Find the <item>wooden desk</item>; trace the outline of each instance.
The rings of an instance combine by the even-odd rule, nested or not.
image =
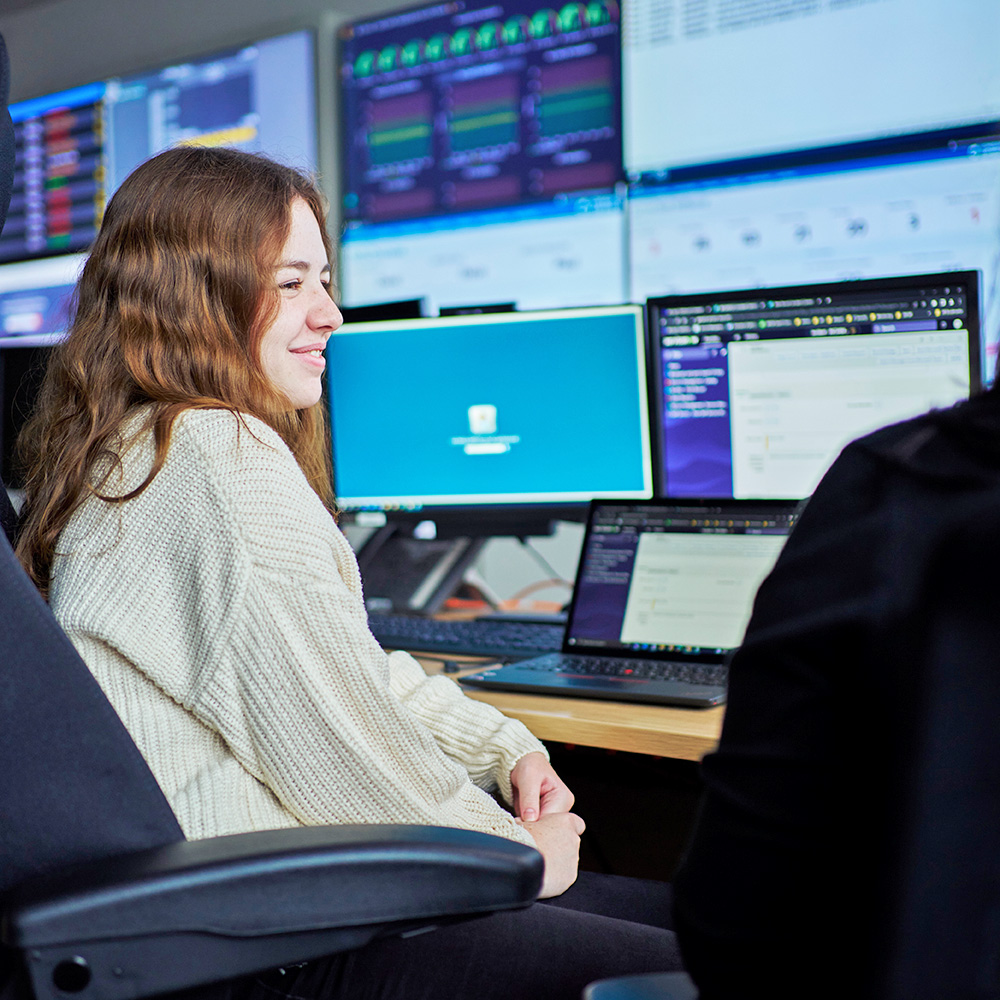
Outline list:
[[[697,761],[716,746],[721,728],[724,708],[699,709],[679,708],[506,692],[485,692],[470,688],[463,688],[469,696],[493,705],[509,716],[520,720],[540,739]]]
[[[523,722],[538,739],[696,761],[716,746],[721,729],[724,708],[694,709],[506,692],[487,692],[467,687],[463,690],[471,697],[492,704],[506,714]],[[424,668],[430,672],[440,672],[441,663],[423,659]],[[461,678],[461,673],[450,676]]]

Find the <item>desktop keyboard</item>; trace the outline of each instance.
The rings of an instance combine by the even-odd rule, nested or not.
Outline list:
[[[467,620],[441,620],[410,615],[373,612],[369,614],[369,626],[382,647],[477,656],[525,658],[560,650],[565,626],[551,623],[481,619]]]
[[[517,665],[522,669],[597,677],[616,677],[634,680],[668,680],[700,685],[727,685],[728,667],[721,664],[707,664],[660,660],[644,660],[573,654],[563,654],[557,657],[548,657]]]

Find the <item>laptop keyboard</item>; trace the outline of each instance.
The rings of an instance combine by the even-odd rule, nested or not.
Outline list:
[[[726,686],[729,668],[721,664],[706,664],[659,660],[642,660],[573,654],[562,654],[557,657],[542,657],[526,663],[517,664],[519,668],[554,673],[642,680],[674,680],[689,684]]]
[[[383,613],[369,613],[369,627],[381,645],[388,648],[492,657],[530,657],[558,650],[562,647],[564,626],[546,623],[481,619],[469,620],[439,620],[410,615]]]

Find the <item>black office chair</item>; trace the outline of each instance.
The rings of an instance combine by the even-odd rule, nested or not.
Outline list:
[[[541,885],[543,859],[535,850],[501,838],[460,830],[411,826],[311,827],[187,842],[162,792],[120,720],[16,560],[6,537],[0,539],[0,1000],[94,998],[121,1000],[178,990],[356,948],[378,937],[532,903]],[[0,227],[9,202],[13,167],[13,133],[7,106],[9,61],[0,35]],[[0,513],[5,531],[15,527],[6,492],[0,481]]]
[[[14,168],[14,133],[8,107],[9,84],[10,80],[9,63],[6,47],[2,35],[0,35],[0,231],[2,229],[11,197]],[[0,488],[0,527],[9,539],[13,539],[17,522],[17,516],[5,489]]]
[[[172,991],[358,947],[379,936],[431,926],[463,917],[527,905],[536,898],[542,875],[541,855],[529,847],[481,833],[419,826],[313,827],[187,842],[152,775],[111,706],[17,562],[6,539],[0,538],[0,845],[0,905],[4,951],[0,951],[0,998],[26,1000],[32,991],[37,999],[76,996],[115,1000]]]

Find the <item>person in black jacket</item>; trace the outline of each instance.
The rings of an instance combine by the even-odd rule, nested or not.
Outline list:
[[[1000,551],[1000,391],[991,390],[965,403],[880,430],[846,447],[809,500],[773,571],[760,588],[744,643],[731,664],[729,701],[719,748],[702,764],[706,792],[697,828],[675,882],[675,915],[684,961],[704,1000],[754,996],[816,998],[876,995],[887,961],[901,870],[900,845],[905,826],[922,822],[937,853],[923,871],[911,862],[910,881],[931,880],[948,860],[948,842],[961,842],[985,815],[965,781],[982,783],[965,719],[981,715],[975,739],[993,741],[989,711],[971,708],[987,697],[1000,715],[1000,686],[954,683],[944,697],[939,682],[960,666],[973,677],[1000,675],[1000,608],[994,552]],[[926,892],[917,918],[934,942],[960,919],[976,927],[972,900],[958,893],[948,904]],[[944,722],[933,752],[965,761],[961,767],[935,762],[919,776],[927,751],[927,721],[933,713]],[[1000,976],[990,994],[1000,996]]]

